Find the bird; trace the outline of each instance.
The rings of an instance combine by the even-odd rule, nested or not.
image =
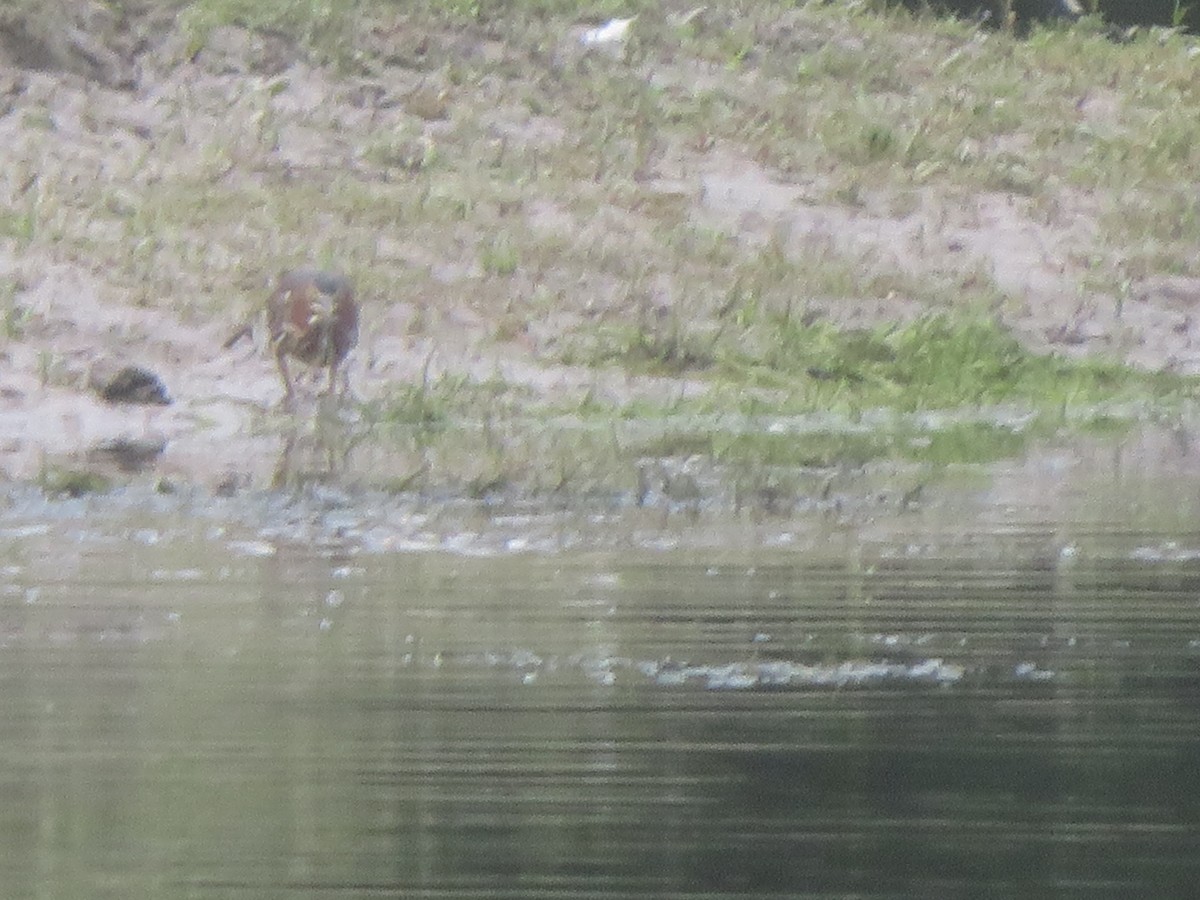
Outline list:
[[[357,342],[359,326],[359,309],[352,281],[341,273],[311,268],[298,268],[282,272],[278,277],[275,288],[265,304],[269,337],[284,389],[284,408],[291,409],[294,403],[294,385],[287,361],[289,356],[311,365],[328,368],[328,393],[335,393],[338,371]],[[227,350],[252,330],[252,321],[248,321],[224,343]]]

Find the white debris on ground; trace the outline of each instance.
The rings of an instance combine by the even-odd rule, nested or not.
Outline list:
[[[623,19],[615,18],[601,26],[584,31],[580,38],[580,43],[586,46],[599,46],[623,43],[629,36],[630,27],[635,18],[631,17]]]

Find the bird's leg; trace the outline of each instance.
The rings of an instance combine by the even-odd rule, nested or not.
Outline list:
[[[275,350],[275,355],[278,369],[283,383],[285,395],[284,394],[283,406],[285,410],[291,411],[294,406],[294,395],[292,382],[286,361],[285,354],[281,348],[277,346]]]
[[[253,330],[253,320],[249,319],[239,327],[223,344],[223,349],[229,349],[242,338],[251,335]]]
[[[325,391],[326,395],[333,397],[337,397],[336,385],[337,361],[331,361],[328,365],[328,377],[327,386]]]

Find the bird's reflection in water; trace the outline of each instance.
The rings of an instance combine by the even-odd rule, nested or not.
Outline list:
[[[315,415],[310,419],[292,421],[283,434],[279,456],[270,483],[271,489],[278,490],[301,487],[311,483],[340,483],[346,475],[353,450],[366,436],[366,432],[345,419],[336,396],[326,396],[319,399]]]

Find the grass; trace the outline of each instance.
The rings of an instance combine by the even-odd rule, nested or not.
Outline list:
[[[1191,37],[1163,33],[1116,44],[1094,23],[1033,30],[1028,39],[876,3],[666,3],[552,0],[274,0],[176,0],[189,59],[229,25],[281,38],[326,71],[228,79],[220,100],[174,85],[159,101],[174,114],[155,134],[155,152],[105,159],[104,178],[42,172],[36,196],[0,210],[0,238],[51,258],[90,259],[139,304],[172,301],[183,316],[206,322],[256,303],[264,276],[302,259],[334,261],[358,279],[370,328],[397,299],[414,305],[413,336],[438,341],[452,313],[479,322],[494,346],[536,336],[535,363],[670,382],[660,394],[546,399],[524,384],[480,381],[459,373],[396,387],[363,407],[368,439],[400,455],[398,485],[453,485],[474,497],[517,488],[554,493],[564,482],[638,493],[638,459],[702,455],[750,493],[810,489],[786,470],[916,458],[938,465],[1014,452],[1045,430],[1195,394],[1191,380],[1135,372],[1110,359],[1070,360],[1032,352],[1013,335],[1011,312],[1026,300],[999,287],[987,263],[922,265],[921,249],[977,225],[976,198],[1002,194],[1018,225],[1055,232],[1086,216],[1083,288],[1093,304],[1120,303],[1142,277],[1191,273],[1200,227],[1192,175],[1200,161],[1200,122],[1180,113],[1198,101]],[[932,428],[914,424],[922,411],[1010,406],[1025,407],[1038,425],[1019,429],[988,421]],[[581,53],[572,37],[580,27],[636,13],[632,42],[623,54]],[[57,139],[49,106],[22,112],[31,159]],[[746,433],[749,421],[836,418],[811,434]],[[864,438],[855,423],[881,407],[898,415]],[[16,297],[1,295],[7,335],[21,336]],[[345,99],[365,84],[376,100]],[[873,304],[896,314],[860,313]]]
[[[38,476],[39,485],[44,492],[51,496],[77,498],[92,494],[105,494],[113,488],[112,479],[96,472],[85,470],[48,466]]]
[[[32,317],[31,311],[16,301],[17,284],[10,280],[0,281],[0,331],[6,340],[19,340],[23,337]]]
[[[199,0],[184,5],[181,26],[188,39],[188,55],[194,54],[206,45],[214,29],[224,26],[239,26],[259,31],[268,31],[284,35],[309,48],[321,60],[348,64],[354,57],[353,44],[353,30],[367,4],[357,0],[271,0],[267,2],[252,0]]]
[[[1014,456],[1068,428],[1097,435],[1121,433],[1132,425],[1138,401],[1149,392],[1165,401],[1171,391],[1191,394],[1191,384],[1169,376],[1136,376],[1132,384],[1121,367],[1096,363],[1070,363],[1030,354],[994,324],[976,321],[956,327],[945,317],[934,317],[888,333],[857,333],[839,355],[841,368],[835,375],[813,375],[800,356],[789,365],[797,384],[780,386],[784,364],[763,367],[774,375],[766,388],[747,388],[746,379],[713,375],[719,386],[701,397],[613,406],[590,393],[575,405],[546,405],[519,386],[496,380],[480,384],[454,376],[398,389],[391,397],[367,407],[373,442],[409,453],[397,468],[409,474],[398,482],[388,476],[378,486],[442,495],[447,493],[476,497],[598,497],[636,502],[675,502],[694,491],[694,502],[763,505],[780,513],[820,499],[825,483],[819,473],[855,471],[876,463],[921,464],[930,478],[950,466],[987,463]],[[931,417],[921,399],[935,391],[956,401],[937,405],[958,410]],[[701,476],[674,471],[702,459]],[[841,341],[847,336],[816,327],[826,341]]]
[[[519,387],[500,380],[478,382],[461,375],[449,375],[433,378],[427,373],[419,384],[399,384],[384,396],[363,406],[364,417],[374,428],[408,429],[419,435],[443,431],[459,422],[478,422],[493,416],[509,414],[520,407],[524,393]]]
[[[1015,405],[1042,412],[1126,402],[1153,395],[1162,402],[1196,395],[1193,381],[1169,375],[1132,372],[1119,364],[1097,360],[1072,361],[1031,353],[993,319],[935,312],[903,326],[882,325],[872,329],[844,330],[819,321],[775,323],[769,330],[773,340],[742,347],[734,337],[714,351],[713,383],[728,395],[740,394],[749,411],[797,414],[824,410],[849,414],[880,407],[906,412]]]

